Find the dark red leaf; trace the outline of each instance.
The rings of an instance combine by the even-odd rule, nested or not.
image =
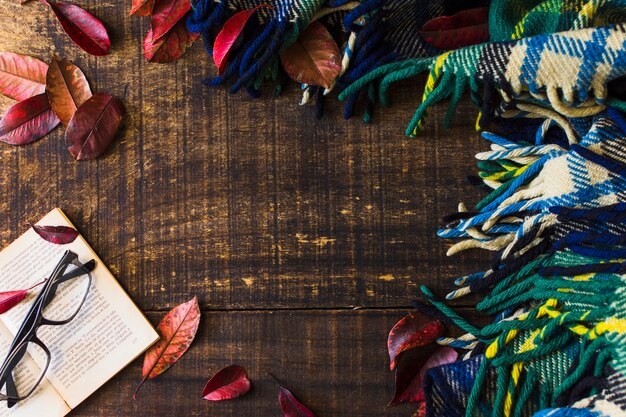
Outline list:
[[[130,15],[147,16],[151,16],[154,5],[155,0],[133,0]]]
[[[75,44],[85,51],[93,55],[100,56],[107,55],[110,50],[110,40],[106,29],[102,22],[85,10],[78,6],[73,4],[57,1],[51,3],[46,0],[41,0],[49,5],[57,17],[63,28]]]
[[[198,329],[201,316],[197,299],[195,296],[191,300],[177,306],[168,312],[163,318],[157,327],[157,330],[161,338],[146,352],[142,369],[142,380],[135,390],[133,397],[135,400],[138,391],[145,381],[156,377],[162,373],[178,361],[183,354],[187,351],[194,339]]]
[[[46,135],[56,127],[60,122],[59,118],[52,110],[50,106],[47,94],[43,93],[20,102],[10,107],[0,120],[0,141],[13,145],[22,145],[32,143]]]
[[[150,29],[144,41],[144,55],[149,62],[168,63],[178,60],[195,41],[199,37],[200,33],[190,33],[187,29],[184,18],[182,19],[164,36],[154,42],[152,38],[152,30]]]
[[[46,88],[51,107],[60,119],[64,126],[68,125],[74,114],[79,107],[93,95],[88,82],[83,72],[76,66],[64,59],[60,59],[53,57],[49,65],[46,77]]]
[[[60,245],[72,243],[79,235],[78,231],[70,227],[66,226],[49,226],[31,225],[34,230],[40,237],[49,242]]]
[[[49,65],[35,58],[10,52],[0,52],[0,92],[6,96],[19,101],[24,100],[39,94],[45,92],[46,74]]]
[[[208,382],[202,392],[202,396],[205,400],[214,401],[230,400],[245,394],[250,390],[251,384],[244,369],[240,366],[236,365],[231,365],[217,372]]]
[[[14,307],[22,301],[26,296],[29,290],[17,290],[19,291],[14,291],[0,292],[0,315],[8,311]]]
[[[172,29],[186,14],[191,9],[190,0],[160,0],[155,3],[152,13],[151,27],[152,31],[152,38],[154,42],[159,39]]]
[[[260,8],[266,7],[270,8],[272,7],[266,4],[262,4],[251,9],[240,11],[228,19],[225,23],[215,39],[213,50],[213,59],[215,64],[218,68],[218,74],[222,74],[226,67],[229,55],[250,17]]]
[[[287,389],[279,385],[279,402],[283,412],[284,417],[315,417],[315,414],[309,409],[295,398],[291,392]]]
[[[423,382],[428,369],[438,366],[440,366],[454,362],[459,357],[455,350],[448,347],[437,347],[427,358],[423,363],[417,373],[413,375],[412,380],[409,381],[408,385],[405,385],[414,370],[413,366],[410,366],[411,370],[410,372],[405,369],[400,370],[401,365],[398,366],[398,373],[405,374],[402,376],[403,381],[400,387],[396,386],[396,389],[400,388],[403,392],[396,392],[396,395],[392,401],[394,404],[405,401],[412,402],[424,401]],[[419,354],[421,359],[416,362],[422,364],[421,360],[427,352],[422,350]],[[403,368],[406,365],[402,364]],[[414,350],[419,350],[419,348]]]
[[[327,88],[331,87],[341,70],[341,59],[338,46],[326,28],[319,21],[313,21],[300,36],[296,42],[281,52],[280,57],[282,65],[289,77],[298,82]]]
[[[397,356],[404,351],[416,347],[430,344],[443,334],[445,329],[442,323],[437,320],[433,321],[417,313],[410,313],[398,322],[392,329],[389,334],[388,341],[388,349],[390,360],[390,369],[393,370],[396,365]]]
[[[419,373],[424,364],[436,348],[436,344],[431,344],[403,351],[398,357],[397,365],[395,375],[395,389],[394,396],[388,405],[391,406],[396,405],[402,402],[408,401],[409,397],[409,393],[407,392],[410,388],[413,381]]]
[[[123,106],[119,99],[104,93],[97,93],[79,107],[68,125],[66,132],[66,142],[69,146],[68,150],[76,160],[86,160],[95,158],[104,153],[115,139],[125,113]]]
[[[451,16],[443,16],[430,20],[423,25],[419,33],[426,42],[437,48],[447,50],[457,49],[466,46],[482,43],[489,40],[488,23],[489,12],[488,7],[480,7],[461,11]]]

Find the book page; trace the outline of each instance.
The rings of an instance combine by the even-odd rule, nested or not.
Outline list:
[[[6,402],[0,402],[0,417],[27,417],[34,416],[61,417],[69,413],[70,409],[48,380],[44,379],[33,394],[25,400],[16,404],[16,405],[9,409]],[[30,389],[40,374],[40,368],[27,353],[22,361],[16,368],[13,373],[18,392]],[[5,325],[0,322],[0,352],[7,353],[14,336]],[[3,356],[0,360],[5,360]]]
[[[47,277],[68,249],[78,254],[80,262],[84,263],[92,259],[96,259],[96,266],[92,274],[93,280],[85,302],[78,314],[70,323],[60,326],[41,326],[37,335],[51,351],[52,359],[46,376],[56,390],[72,409],[139,355],[158,339],[157,333],[83,238],[79,236],[73,243],[66,245],[55,245],[44,240],[30,229],[0,253],[0,291],[27,288]],[[37,293],[38,287],[28,299],[0,317],[12,334],[17,331]],[[85,292],[71,289],[57,295],[63,306],[72,312],[79,303]],[[63,225],[72,226],[60,210],[54,209],[37,224],[54,226]],[[32,353],[35,362],[41,365],[45,362],[45,358]]]

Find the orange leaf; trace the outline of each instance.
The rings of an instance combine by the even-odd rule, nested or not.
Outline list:
[[[46,88],[51,107],[57,115],[66,128],[78,108],[92,96],[91,90],[84,74],[79,68],[67,61],[53,57],[49,65],[46,77]]]
[[[185,353],[194,339],[200,322],[200,312],[197,298],[194,296],[191,300],[176,307],[166,314],[157,327],[157,331],[162,338],[146,352],[142,369],[143,379],[137,387],[133,396],[136,399],[137,392],[146,380],[154,378],[162,373],[179,360],[181,356]]]
[[[48,69],[48,65],[35,58],[10,52],[0,52],[0,92],[8,97],[21,101],[45,92],[46,73]]]
[[[144,55],[149,62],[164,63],[168,63],[173,62],[180,58],[197,39],[200,33],[190,33],[186,28],[185,19],[181,19],[172,29],[159,39],[153,41],[153,33],[151,28],[144,40]]]
[[[295,81],[326,88],[330,88],[341,71],[341,59],[338,46],[326,28],[320,22],[312,22],[295,43],[280,53],[281,62],[288,75]]]
[[[147,16],[151,16],[154,5],[154,0],[133,0],[130,15]]]

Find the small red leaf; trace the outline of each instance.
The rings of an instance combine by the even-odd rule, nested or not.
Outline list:
[[[50,106],[47,94],[43,93],[20,102],[10,107],[0,120],[0,141],[13,145],[23,145],[31,143],[43,137],[55,128],[60,122],[59,118],[52,110]]]
[[[215,64],[218,68],[218,74],[222,74],[226,67],[229,55],[249,19],[255,12],[257,9],[265,7],[270,8],[272,7],[266,4],[262,4],[251,9],[241,11],[235,14],[227,20],[218,34],[215,39],[213,50],[213,59]]]
[[[97,93],[79,107],[68,125],[65,136],[69,151],[76,160],[86,160],[96,158],[106,151],[116,137],[118,130],[121,125],[125,112],[122,104],[119,99],[104,93]]]
[[[133,0],[130,15],[147,16],[151,16],[154,5],[155,0]]]
[[[35,58],[10,52],[0,52],[0,93],[10,98],[21,101],[45,92],[46,74],[49,65]]]
[[[153,42],[159,39],[172,29],[186,14],[191,8],[190,0],[159,0],[153,7],[151,24],[152,36]]]
[[[186,352],[194,339],[200,323],[200,312],[197,298],[194,296],[191,300],[176,307],[166,314],[157,327],[157,331],[162,338],[146,352],[142,369],[143,379],[137,387],[132,398],[136,399],[137,393],[140,388],[146,380],[154,378],[162,373],[179,360],[182,355]]]
[[[217,372],[208,382],[202,392],[202,396],[205,400],[214,401],[230,400],[245,394],[250,390],[251,384],[244,369],[240,366],[236,365],[231,365]]]
[[[110,40],[106,29],[102,22],[85,10],[76,5],[60,1],[50,2],[43,0],[52,9],[65,31],[76,45],[90,54],[98,56],[108,55],[110,49]]]
[[[70,227],[66,226],[49,226],[31,225],[34,230],[40,237],[49,242],[60,245],[72,243],[79,235],[78,231]]]
[[[461,11],[451,16],[441,16],[426,22],[418,32],[426,42],[437,48],[447,50],[457,49],[466,46],[482,43],[489,40],[488,23],[489,7],[480,7]]]
[[[14,291],[0,292],[0,315],[8,311],[14,307],[22,301],[26,296],[29,290],[17,290],[19,291]]]
[[[51,107],[60,119],[63,125],[67,127],[74,114],[79,107],[93,95],[87,80],[83,72],[76,66],[64,59],[60,59],[53,57],[48,68],[46,79],[46,88]]]
[[[416,313],[411,313],[406,316],[397,323],[392,329],[389,334],[388,341],[388,349],[390,360],[390,369],[393,370],[396,365],[397,356],[404,351],[415,347],[428,345],[434,341],[444,333],[444,325],[438,320],[427,322],[427,318]]]
[[[150,29],[144,41],[144,55],[149,62],[164,63],[169,63],[178,60],[195,41],[199,37],[200,33],[190,33],[187,29],[184,18],[182,19],[164,36],[154,42],[152,38],[152,30]]]
[[[289,390],[279,385],[279,402],[283,412],[284,417],[315,417],[315,414],[303,404],[297,400]]]
[[[338,46],[326,28],[320,23],[316,21],[310,24],[295,43],[280,53],[281,62],[287,74],[295,81],[326,88],[330,88],[341,71],[341,59]]]

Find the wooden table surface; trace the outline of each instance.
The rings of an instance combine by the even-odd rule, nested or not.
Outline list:
[[[18,0],[0,0],[0,51],[13,51],[48,60],[52,53],[68,58],[83,70],[95,91],[107,91],[123,99],[128,113],[123,133],[105,156],[90,162],[75,162],[65,147],[62,128],[33,145],[22,147],[0,146],[0,243],[5,246],[25,231],[27,221],[36,221],[55,206],[62,207],[136,302],[155,325],[167,310],[197,294],[203,311],[200,330],[189,352],[164,375],[146,384],[135,402],[131,398],[134,385],[140,381],[141,360],[137,360],[70,414],[74,416],[280,416],[276,388],[267,373],[273,373],[319,416],[410,416],[415,406],[385,407],[393,392],[393,375],[388,369],[386,338],[390,327],[407,312],[423,283],[442,295],[456,275],[475,271],[485,254],[472,253],[446,259],[448,243],[434,236],[444,214],[454,211],[459,201],[475,202],[479,193],[463,180],[475,170],[474,153],[484,147],[473,128],[476,111],[467,100],[460,106],[454,126],[446,130],[441,125],[444,107],[434,108],[425,132],[418,139],[407,139],[402,134],[422,91],[418,82],[394,89],[394,107],[376,114],[370,126],[356,118],[344,122],[339,103],[330,99],[324,119],[317,122],[312,108],[298,106],[299,92],[295,85],[282,97],[267,96],[258,100],[203,86],[200,81],[215,70],[199,41],[177,64],[150,64],[142,56],[142,42],[150,21],[128,16],[131,1],[77,1],[105,22],[112,39],[112,55],[92,58],[72,44],[46,6],[38,1],[20,7]],[[216,371],[234,362],[245,366],[254,385],[251,393],[235,401],[212,403],[200,399],[205,381]],[[3,112],[12,102],[1,98],[0,107]]]

